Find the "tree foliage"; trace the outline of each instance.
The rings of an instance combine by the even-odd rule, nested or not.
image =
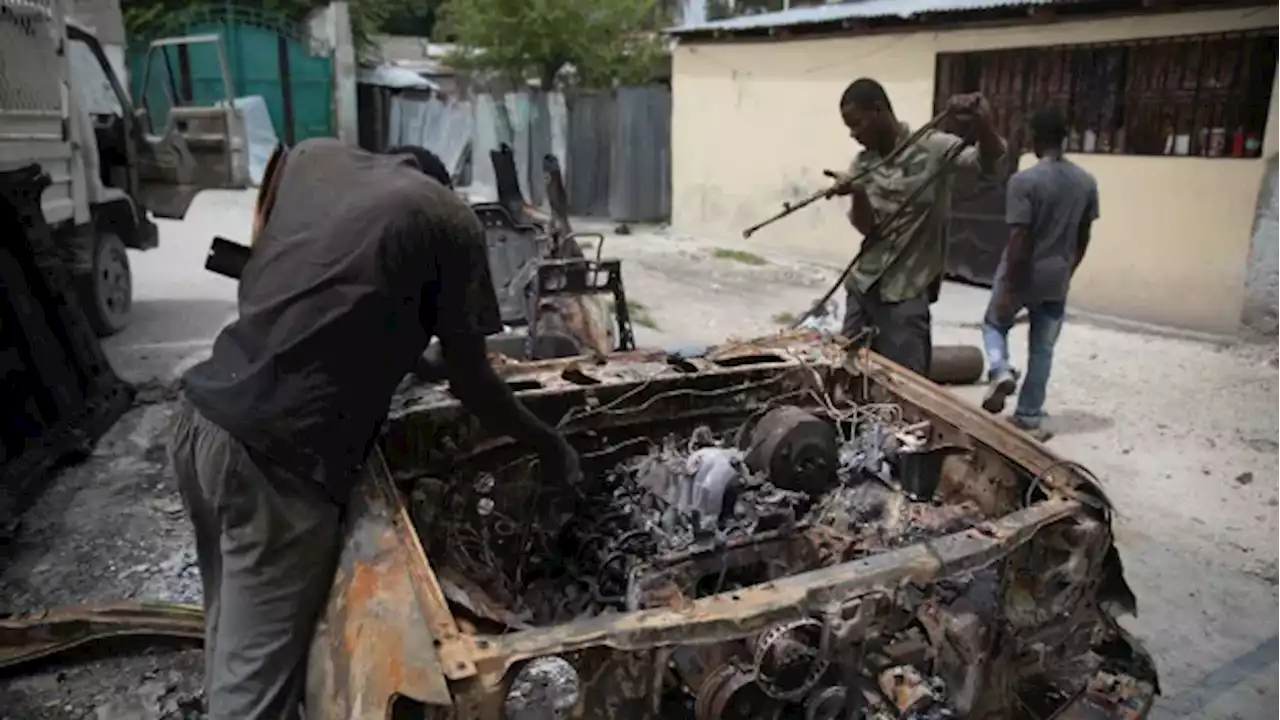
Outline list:
[[[450,62],[459,67],[493,72],[515,82],[537,77],[543,88],[551,89],[566,68],[572,67],[575,82],[586,87],[604,87],[650,80],[664,51],[658,31],[666,17],[655,0],[445,0],[440,11],[436,39],[455,43],[459,48]]]

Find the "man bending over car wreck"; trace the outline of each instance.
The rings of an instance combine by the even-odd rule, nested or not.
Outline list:
[[[484,338],[502,329],[481,225],[468,206],[448,188],[449,179],[441,164],[418,149],[395,155],[376,155],[346,147],[332,139],[312,139],[273,156],[257,202],[253,251],[238,290],[239,318],[217,336],[211,357],[185,374],[183,400],[174,421],[170,454],[186,509],[194,525],[206,612],[205,685],[209,717],[215,720],[263,720],[297,716],[305,678],[305,660],[315,624],[327,598],[340,550],[342,510],[387,413],[395,387],[417,362],[433,336],[440,341],[452,391],[490,432],[508,435],[537,449],[546,476],[575,483],[580,477],[577,455],[563,437],[524,408],[489,366]]]

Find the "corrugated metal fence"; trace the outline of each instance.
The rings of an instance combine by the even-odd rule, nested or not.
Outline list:
[[[671,94],[666,88],[650,87],[623,87],[613,95],[616,104],[614,137],[609,178],[609,216],[619,220],[647,221],[667,218],[670,213],[670,136]]]
[[[388,115],[388,146],[412,144],[431,149],[455,175],[461,167],[474,133],[474,124],[471,104],[467,102],[445,103],[435,98],[423,100],[401,95],[393,97]]]
[[[564,168],[572,213],[577,215],[610,218],[620,221],[653,221],[666,219],[670,213],[670,89],[664,86],[639,86],[609,91],[562,93],[512,93],[499,97],[481,93],[468,102],[413,99],[410,95],[393,98],[389,115],[387,145],[417,144],[435,151],[457,173],[470,157],[471,185],[488,191],[497,188],[488,153],[508,143],[514,150],[521,189],[528,201],[541,205],[545,200],[541,169],[543,156],[554,153]]]

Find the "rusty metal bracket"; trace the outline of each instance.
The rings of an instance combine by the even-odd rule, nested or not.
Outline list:
[[[409,513],[392,482],[390,468],[380,447],[376,446],[370,456],[374,466],[374,480],[391,508],[396,531],[407,553],[414,590],[435,641],[445,676],[451,680],[460,680],[474,676],[477,671],[472,657],[475,651],[475,644],[471,637],[462,633],[448,606],[444,591],[427,558],[425,550],[415,530]]]
[[[52,656],[105,639],[134,636],[166,637],[202,641],[204,634],[204,618],[202,608],[190,605],[155,603],[112,603],[102,605],[74,606],[46,609],[22,615],[0,618],[0,669],[8,669]]]

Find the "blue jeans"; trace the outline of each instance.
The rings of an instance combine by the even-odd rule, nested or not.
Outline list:
[[[1065,301],[1046,301],[1026,305],[1029,314],[1030,324],[1027,372],[1021,382],[1021,388],[1014,417],[1026,427],[1037,427],[1042,419],[1048,381],[1051,373],[1054,348],[1061,331],[1065,314]],[[989,370],[992,376],[1002,371],[1012,371],[1008,349],[1007,336],[1010,326],[997,323],[992,317],[995,313],[988,312],[982,329]]]

